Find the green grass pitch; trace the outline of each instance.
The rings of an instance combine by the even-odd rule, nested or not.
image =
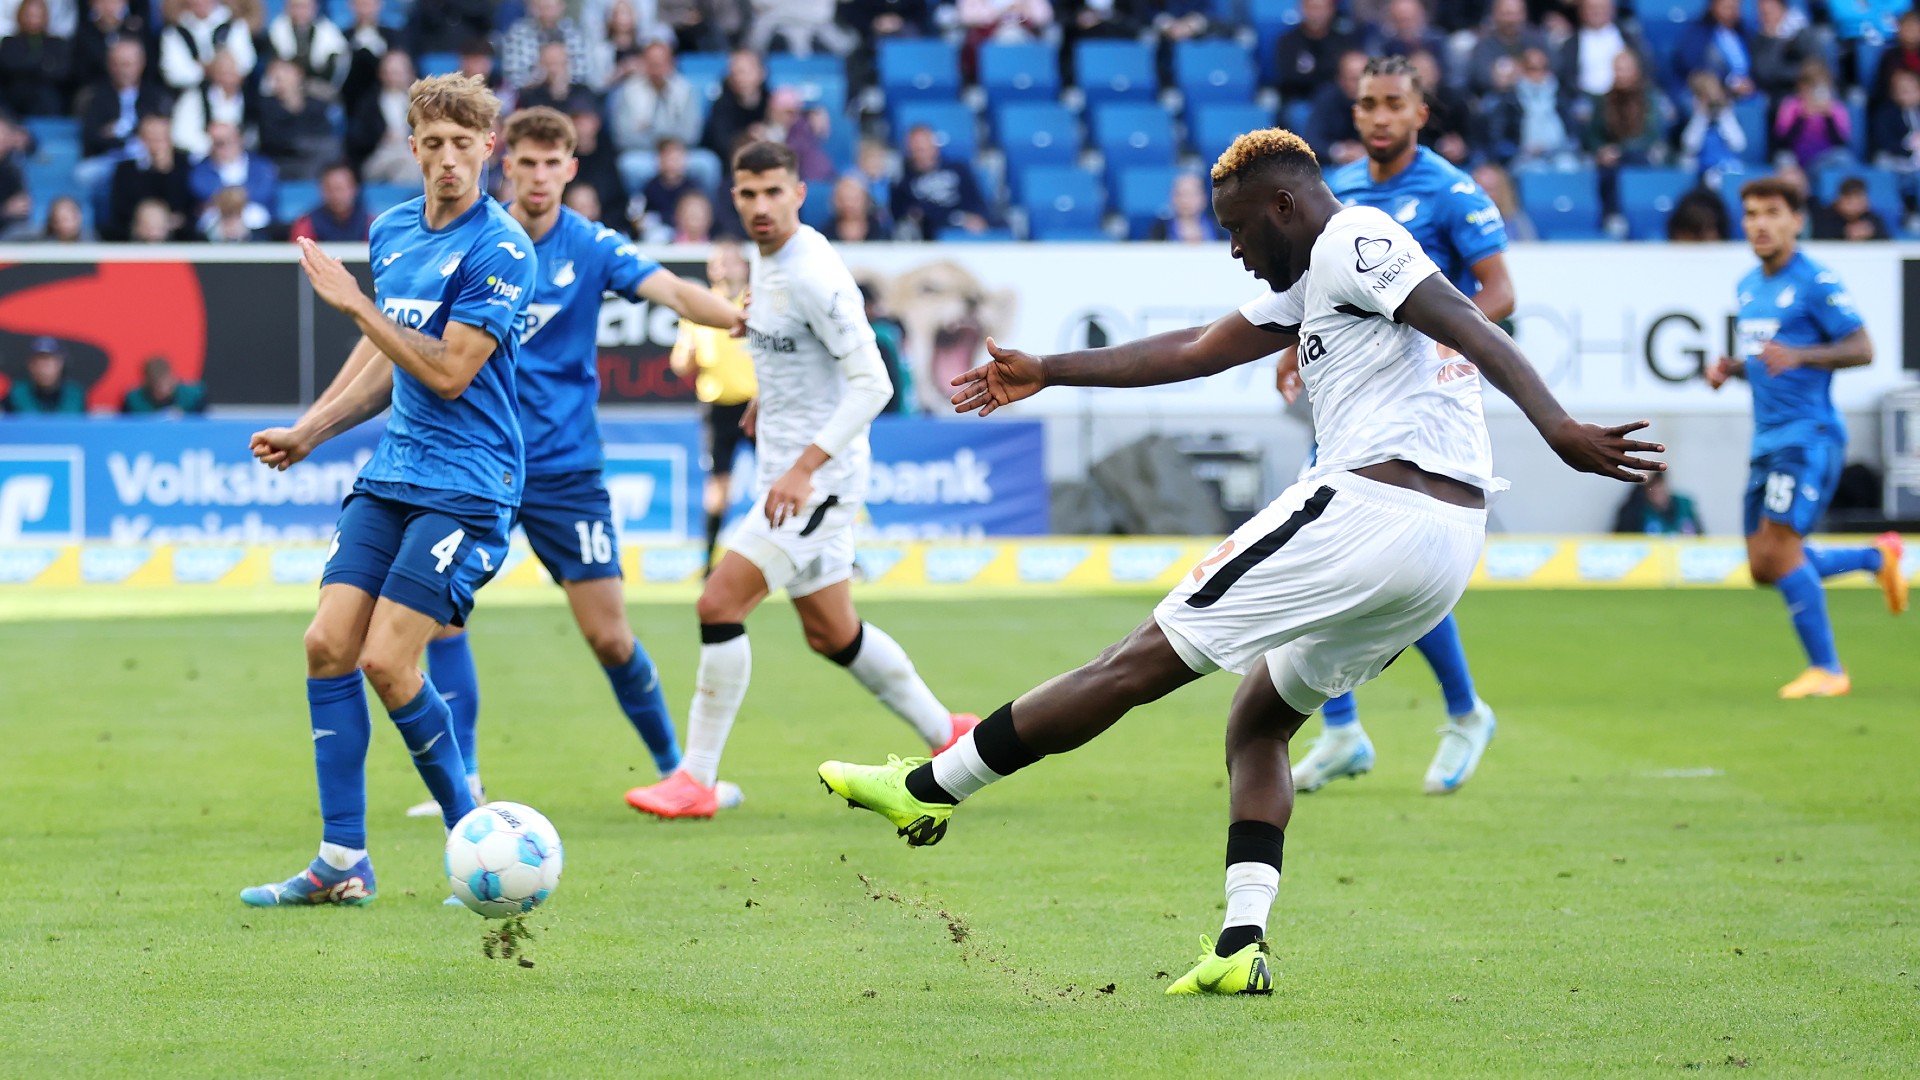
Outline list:
[[[250,910],[235,899],[239,887],[283,877],[310,859],[319,832],[301,679],[301,615],[271,614],[0,623],[7,944],[0,952],[0,1074],[15,1075],[902,1075],[1553,1075],[1752,1070],[1773,1075],[1914,1075],[1920,1059],[1920,622],[1889,619],[1870,590],[1832,594],[1837,634],[1857,684],[1850,700],[1779,703],[1773,693],[1800,665],[1780,600],[1766,591],[1474,593],[1461,618],[1483,695],[1499,710],[1501,729],[1477,780],[1451,799],[1419,793],[1440,710],[1430,674],[1412,658],[1360,694],[1380,768],[1299,801],[1273,925],[1278,991],[1268,999],[1169,999],[1161,993],[1218,925],[1225,812],[1220,737],[1231,677],[1217,676],[1133,715],[1085,750],[1043,763],[965,805],[942,846],[911,851],[875,816],[847,811],[816,783],[817,761],[912,750],[912,736],[838,669],[806,652],[788,611],[772,606],[752,622],[756,676],[725,765],[749,802],[712,823],[655,823],[625,808],[622,790],[649,779],[642,752],[561,607],[482,607],[473,632],[483,685],[482,755],[490,790],[550,814],[568,845],[562,886],[533,920],[532,969],[482,957],[483,920],[443,906],[439,826],[401,816],[422,791],[391,728],[376,717],[369,800],[380,897],[366,910]],[[950,706],[982,712],[1098,651],[1151,609],[1145,597],[867,603],[864,613],[904,643]],[[633,614],[681,711],[691,689],[696,636],[684,605],[642,605]]]

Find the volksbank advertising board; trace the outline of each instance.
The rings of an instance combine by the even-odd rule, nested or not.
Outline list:
[[[283,473],[256,464],[248,450],[249,436],[269,421],[101,419],[74,420],[10,419],[0,426],[0,544],[35,545],[94,540],[130,544],[259,544],[325,540],[382,428],[375,422],[337,438]],[[1049,525],[1042,427],[1032,422],[940,422],[902,418],[875,423],[868,509],[872,534],[900,539],[1043,534]],[[676,541],[692,537],[700,529],[701,429],[696,421],[628,422],[604,422],[606,478],[622,536],[631,541]],[[742,489],[751,488],[751,462],[741,460]]]

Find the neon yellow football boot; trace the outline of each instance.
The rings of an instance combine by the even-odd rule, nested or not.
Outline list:
[[[1272,992],[1273,982],[1269,960],[1271,954],[1264,940],[1254,941],[1227,958],[1215,955],[1213,940],[1202,936],[1203,950],[1194,968],[1168,987],[1166,993],[1172,995],[1199,994],[1237,994],[1266,995]]]
[[[918,766],[927,762],[928,758],[903,759],[890,755],[886,765],[866,766],[837,761],[823,762],[818,771],[823,784],[836,795],[846,800],[850,808],[865,808],[881,815],[896,827],[898,835],[905,837],[910,846],[928,846],[938,843],[945,835],[954,806],[950,804],[926,803],[915,798],[905,787],[906,776]]]

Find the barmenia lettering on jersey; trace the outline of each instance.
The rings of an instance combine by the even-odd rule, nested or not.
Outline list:
[[[1391,284],[1418,256],[1416,252],[1406,252],[1397,257],[1393,262],[1377,273],[1371,289],[1376,292],[1384,292]]]
[[[754,350],[782,354],[791,354],[796,352],[796,340],[790,336],[774,336],[753,328],[748,328],[750,348]]]

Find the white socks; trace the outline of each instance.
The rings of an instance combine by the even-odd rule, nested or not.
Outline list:
[[[1222,929],[1237,926],[1257,926],[1264,929],[1279,886],[1280,872],[1275,866],[1259,862],[1239,862],[1228,866],[1226,874],[1226,910]]]
[[[340,845],[322,842],[319,848],[318,858],[332,868],[339,871],[347,871],[368,855],[366,849],[348,849]]]
[[[876,698],[915,728],[930,748],[940,748],[952,738],[951,715],[918,675],[910,659],[899,644],[882,630],[871,624],[863,624],[857,652],[845,666]]]
[[[985,764],[975,745],[975,733],[970,731],[958,740],[951,749],[932,758],[933,778],[940,788],[955,797],[956,802],[964,800],[989,784],[1004,778]]]
[[[689,710],[687,744],[681,767],[702,784],[711,787],[716,783],[720,759],[733,722],[745,695],[751,674],[751,652],[747,636],[743,632],[727,640],[702,645],[698,668],[696,692]]]

